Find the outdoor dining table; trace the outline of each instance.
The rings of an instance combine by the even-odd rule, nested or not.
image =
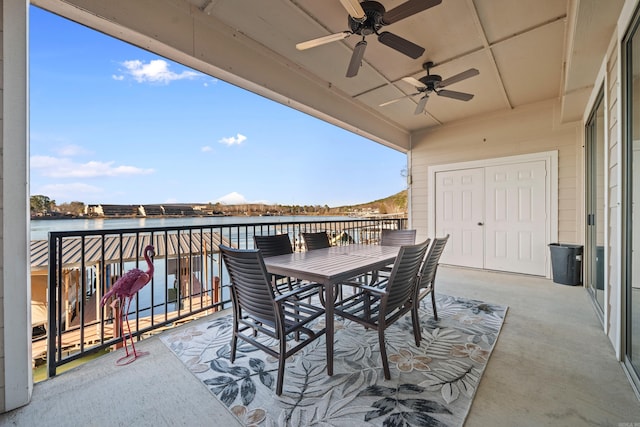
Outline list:
[[[327,372],[329,376],[333,375],[334,314],[334,308],[332,303],[334,299],[334,285],[345,282],[350,279],[379,269],[394,262],[399,252],[400,246],[388,246],[353,244],[352,245],[338,246],[264,258],[266,269],[270,273],[323,284],[325,305]]]

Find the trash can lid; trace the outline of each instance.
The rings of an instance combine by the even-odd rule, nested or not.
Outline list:
[[[582,245],[573,244],[555,243],[551,243],[547,246],[557,246],[569,248],[581,248],[584,246]]]

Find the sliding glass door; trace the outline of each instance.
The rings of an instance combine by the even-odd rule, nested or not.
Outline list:
[[[586,125],[585,143],[586,165],[586,237],[584,258],[585,266],[585,284],[601,314],[603,314],[604,306],[605,260],[604,242],[605,184],[605,135],[603,89],[601,89]]]
[[[639,385],[640,371],[640,33],[639,29],[640,15],[636,12],[633,22],[623,42],[622,50],[623,56],[623,113],[624,171],[623,222],[625,233],[625,241],[623,259],[625,263],[624,268],[624,317],[624,361],[634,381]]]

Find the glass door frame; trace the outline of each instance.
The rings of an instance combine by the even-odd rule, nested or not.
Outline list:
[[[630,325],[632,317],[632,274],[633,266],[631,261],[633,254],[632,222],[633,192],[632,184],[633,180],[633,109],[633,51],[632,42],[635,35],[640,35],[640,9],[636,9],[633,18],[622,40],[621,51],[621,70],[622,74],[621,85],[621,102],[622,112],[621,116],[622,136],[622,197],[621,222],[623,243],[621,247],[622,277],[623,289],[621,293],[622,302],[621,307],[622,320],[621,325],[622,354],[623,364],[636,390],[640,389],[640,372],[635,368],[629,355],[632,344],[632,329]]]
[[[605,265],[602,265],[603,272],[598,271],[597,259],[599,255],[604,257],[604,253],[598,254],[597,236],[598,230],[596,225],[600,222],[604,223],[604,218],[598,218],[597,193],[598,183],[597,162],[605,160],[598,157],[597,153],[599,148],[597,144],[604,143],[598,139],[598,132],[604,132],[604,120],[598,121],[598,111],[604,108],[604,84],[600,89],[593,105],[592,110],[585,124],[585,174],[586,178],[585,205],[585,249],[583,257],[584,267],[584,284],[591,297],[601,322],[604,322],[604,285],[607,281],[602,277],[602,301],[598,300],[597,290],[599,272],[605,274]],[[605,217],[603,207],[601,216]]]

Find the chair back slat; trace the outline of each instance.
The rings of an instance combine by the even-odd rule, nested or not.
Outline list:
[[[235,299],[235,303],[239,309],[270,325],[274,325],[276,321],[276,315],[274,305],[274,293],[263,261],[258,250],[242,250],[234,249],[221,245],[220,250],[231,280],[232,297]]]
[[[394,264],[387,286],[386,305],[386,312],[390,314],[394,310],[403,306],[414,297],[417,275],[429,244],[429,239],[423,242],[415,245],[405,245],[401,247],[396,261]]]
[[[269,235],[259,236],[255,235],[254,238],[255,247],[260,249],[263,257],[268,257],[293,253],[291,241],[288,234],[281,234],[277,235]]]
[[[404,229],[396,230],[388,229],[384,229],[381,231],[380,244],[384,246],[393,246],[414,245],[416,238],[416,229],[410,229],[408,230]]]
[[[318,249],[327,248],[331,246],[328,235],[325,231],[320,232],[305,232],[301,233],[305,243],[307,251],[315,250]]]
[[[420,280],[418,284],[419,288],[428,288],[432,286],[436,273],[440,258],[443,252],[449,237],[448,233],[444,238],[434,238],[428,250],[423,264],[420,271]]]

